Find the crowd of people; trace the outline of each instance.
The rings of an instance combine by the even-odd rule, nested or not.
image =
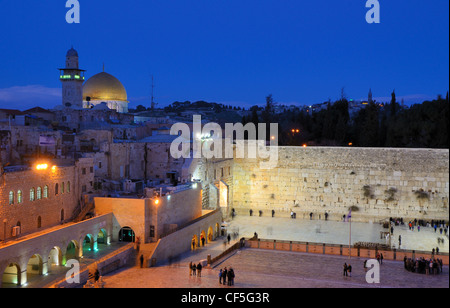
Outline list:
[[[431,258],[427,259],[422,257],[420,258],[413,259],[411,258],[407,258],[405,255],[404,261],[404,265],[405,269],[411,272],[415,272],[415,273],[435,275],[441,273],[442,273],[442,268],[443,264],[442,259],[436,258]]]

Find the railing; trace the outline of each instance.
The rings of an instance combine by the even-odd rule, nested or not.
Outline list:
[[[285,241],[251,238],[253,239],[245,239],[245,247],[252,248],[298,252],[347,256],[366,258],[376,258],[378,253],[382,253],[385,260],[392,260],[403,261],[404,258],[437,258],[442,259],[444,265],[449,265],[449,253],[438,253],[432,254],[432,252],[415,250],[394,249],[378,247],[367,247],[353,246],[333,244],[306,242]]]
[[[239,242],[237,242],[224,251],[222,253],[208,261],[208,263],[212,265],[213,264],[228,254],[245,246],[245,238],[241,238]]]

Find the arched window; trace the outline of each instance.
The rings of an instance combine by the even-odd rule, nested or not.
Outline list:
[[[22,198],[22,191],[20,190],[18,190],[17,195],[17,200],[18,204],[22,203],[23,199]]]
[[[37,187],[36,194],[36,199],[38,200],[42,199],[42,189],[41,187]]]
[[[58,195],[58,183],[56,183],[55,186],[55,195]]]
[[[37,228],[41,228],[41,216],[38,216],[37,224]]]
[[[44,186],[43,195],[44,198],[48,198],[48,186],[46,186],[48,185]]]
[[[59,220],[64,221],[64,209],[61,209],[60,216],[61,219]]]
[[[68,181],[67,184],[67,193],[70,193],[70,181]]]
[[[34,201],[35,199],[35,190],[36,189],[32,188],[30,190],[30,201]]]
[[[14,191],[10,191],[9,194],[9,205],[15,204],[14,203]]]
[[[64,194],[65,190],[65,184],[63,181],[61,184],[61,193]]]

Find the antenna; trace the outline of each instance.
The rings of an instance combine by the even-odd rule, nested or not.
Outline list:
[[[154,99],[154,78],[152,74],[152,78],[151,93],[151,108],[153,112],[155,106]]]

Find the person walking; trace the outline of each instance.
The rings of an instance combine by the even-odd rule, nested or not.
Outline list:
[[[347,277],[348,275],[348,267],[346,263],[345,262],[343,267],[344,269],[343,276]]]
[[[226,285],[230,286],[232,285],[233,275],[233,270],[230,266],[230,269],[229,269],[227,274],[228,278],[227,276],[228,280],[228,284]]]
[[[350,277],[352,277],[352,273],[351,275],[352,269],[352,267],[349,263],[348,266],[348,272]]]
[[[193,276],[196,276],[196,269],[197,269],[195,264],[192,265],[192,270]]]
[[[189,275],[192,276],[193,269],[193,265],[192,260],[189,265]]]
[[[234,284],[234,281],[235,275],[234,271],[231,267],[230,269],[231,273],[231,286],[235,285]]]
[[[223,271],[221,268],[219,271],[219,284],[222,284],[222,279]]]
[[[144,258],[142,254],[140,257],[140,267],[143,268]]]
[[[224,285],[226,285],[227,276],[228,272],[226,267],[225,267],[222,273],[223,278],[222,280]]]
[[[197,266],[197,269],[198,275],[196,276],[201,277],[202,266],[200,262],[199,262]]]

